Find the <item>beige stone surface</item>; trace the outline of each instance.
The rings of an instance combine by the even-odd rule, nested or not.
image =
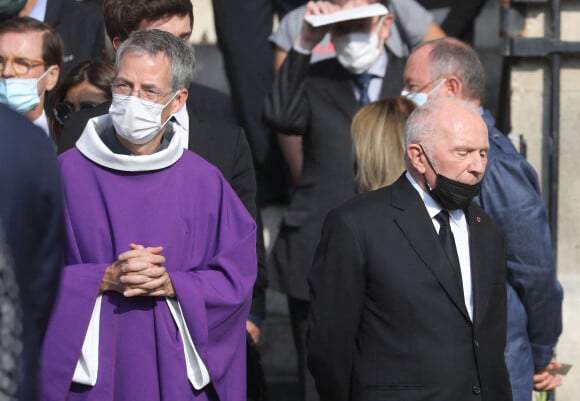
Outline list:
[[[556,393],[557,401],[577,401],[580,393],[580,322],[578,315],[580,308],[580,212],[580,183],[578,171],[578,161],[580,152],[580,55],[564,57],[561,70],[560,89],[560,120],[558,218],[558,276],[564,288],[563,333],[557,348],[557,357],[559,361],[575,365],[567,376],[563,378],[563,384]],[[536,60],[520,61],[512,73],[512,124],[514,133],[524,133],[528,144],[528,159],[541,175],[542,137],[548,128],[544,124],[549,112],[543,109],[543,104],[550,92],[549,69],[549,60]],[[576,0],[562,0],[561,35],[562,40],[580,41],[580,3]],[[526,37],[542,37],[549,22],[549,2],[530,7],[526,27],[523,33]]]
[[[543,124],[543,109],[544,97],[547,95],[544,89],[544,77],[546,73],[545,63],[541,61],[531,62],[528,61],[524,62],[520,62],[512,68],[511,83],[512,133],[518,135],[522,134],[527,144],[527,158],[541,177],[542,159],[542,137],[544,129]]]
[[[194,25],[191,39],[192,43],[205,43],[216,44],[216,36],[214,26],[213,10],[211,0],[192,0],[194,15]]]
[[[561,17],[561,36],[562,40],[571,41],[580,41],[580,24],[578,20],[579,19],[578,15],[580,14],[580,2],[577,0],[564,0],[562,3],[562,7],[563,11]]]

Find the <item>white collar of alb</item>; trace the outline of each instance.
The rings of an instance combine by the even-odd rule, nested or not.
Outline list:
[[[100,135],[108,129],[112,129],[112,122],[110,116],[107,114],[90,119],[76,144],[77,149],[86,157],[98,165],[120,171],[135,172],[150,171],[162,169],[170,166],[179,160],[184,150],[181,144],[181,129],[178,124],[167,122],[173,126],[174,134],[167,148],[149,155],[126,155],[113,153],[101,140]]]

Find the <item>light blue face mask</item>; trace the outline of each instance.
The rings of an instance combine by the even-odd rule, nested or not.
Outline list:
[[[416,106],[421,106],[425,104],[428,100],[429,96],[439,89],[446,80],[446,78],[439,78],[439,82],[435,85],[433,87],[428,93],[418,92],[411,92],[404,90],[401,91],[401,96],[406,98],[412,101],[418,105]],[[427,86],[432,83],[432,82],[423,87],[423,88]],[[435,82],[438,80],[434,80],[436,81],[432,81]]]
[[[50,71],[48,69],[43,75],[38,78],[23,79],[19,78],[0,78],[0,102],[8,106],[19,113],[25,113],[31,110],[40,103],[40,99],[37,86],[38,82]]]

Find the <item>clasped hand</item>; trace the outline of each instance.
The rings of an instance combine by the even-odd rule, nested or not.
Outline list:
[[[172,297],[176,295],[169,276],[163,264],[165,263],[165,257],[161,255],[164,247],[147,247],[131,243],[130,250],[120,254],[117,261],[108,266],[102,279],[100,288],[101,292],[108,291],[116,291],[122,294],[126,297],[143,296],[153,296],[157,297],[164,296]]]

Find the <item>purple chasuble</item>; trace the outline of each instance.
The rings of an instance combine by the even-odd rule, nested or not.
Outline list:
[[[176,162],[168,167],[149,172],[129,172],[106,168],[92,162],[75,148],[61,155],[59,160],[62,182],[67,234],[66,257],[59,295],[49,326],[43,349],[43,366],[41,374],[42,400],[49,401],[75,400],[100,401],[116,400],[155,401],[205,400],[246,401],[245,324],[249,310],[253,283],[256,276],[255,223],[241,202],[217,169],[198,156],[186,150]],[[126,298],[118,292],[103,292],[100,320],[98,378],[94,387],[71,382],[105,269],[129,248],[130,243],[164,247],[165,263],[194,344],[209,372],[211,383],[197,391],[188,381],[182,340],[164,297],[140,297]]]

